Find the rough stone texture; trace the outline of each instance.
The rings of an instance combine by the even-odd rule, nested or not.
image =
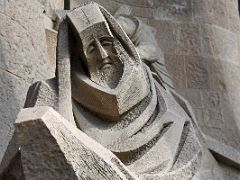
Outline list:
[[[114,18],[103,8],[94,3],[89,3],[68,13],[60,24],[57,49],[57,70],[55,78],[44,82],[37,83],[29,90],[37,90],[28,99],[54,107],[59,113],[69,119],[66,113],[66,109],[73,111],[77,126],[85,133],[116,155],[123,164],[120,169],[125,174],[127,167],[142,179],[187,179],[192,177],[200,179],[222,179],[221,170],[205,145],[196,123],[192,110],[187,102],[172,89],[166,87],[161,79],[161,75],[154,72],[152,65],[157,62],[164,64],[158,53],[155,62],[150,63],[150,50],[146,53],[139,51],[140,57],[136,50],[142,45],[151,46],[154,41],[149,41],[142,32],[143,28],[134,18],[129,18],[138,25],[137,34],[129,35],[134,39],[135,47],[127,37]],[[80,143],[70,143],[74,137],[70,136],[75,127],[67,133],[55,125],[50,124],[43,120],[49,129],[54,129],[55,139],[59,139],[58,133],[66,138],[66,142],[58,141],[58,144],[69,152],[70,156],[66,153],[62,157],[59,153],[50,137],[44,137],[44,129],[39,132],[39,123],[29,120],[25,121],[22,116],[17,124],[17,135],[21,154],[24,173],[27,178],[31,178],[36,171],[45,172],[56,169],[54,161],[50,161],[50,167],[46,170],[40,161],[35,161],[35,156],[39,156],[44,160],[44,154],[52,154],[52,148],[61,163],[59,169],[66,169],[70,173],[71,168],[64,166],[66,158],[71,163],[74,158],[73,169],[79,179],[88,177],[103,178],[101,173],[95,176],[95,168],[91,172],[88,168],[94,162],[87,155],[77,159],[71,151],[78,151],[75,145]],[[96,159],[102,158],[101,162],[109,162],[108,158],[95,151],[99,158],[93,155]],[[111,87],[105,79],[111,76],[110,83],[115,82],[117,87]],[[61,174],[55,173],[49,174],[49,178],[65,176]],[[27,109],[25,114],[31,118],[36,115]],[[32,139],[38,139],[41,143],[34,148],[30,145],[35,146]],[[56,98],[58,108],[55,108],[54,98],[51,98],[51,91]],[[97,148],[93,140],[90,144],[94,147],[87,148],[93,151]],[[37,107],[32,111],[38,114],[42,107]],[[148,58],[145,59],[146,65],[141,61],[143,55]],[[120,61],[124,66],[119,66],[115,63]],[[85,151],[79,144],[79,152]],[[165,74],[168,72],[158,65],[159,70],[164,70]],[[110,71],[117,67],[120,71]],[[83,158],[87,165],[81,164]],[[112,171],[105,174],[112,176]],[[68,174],[74,179],[75,174]],[[98,163],[93,166],[99,169]],[[76,52],[71,47],[78,48]],[[116,78],[120,74],[121,80]],[[86,168],[83,175],[82,168]],[[53,111],[46,112],[52,115]],[[31,166],[40,168],[36,170]],[[33,131],[29,136],[25,135]],[[56,83],[50,84],[51,80]],[[53,143],[51,145],[46,139]],[[126,30],[131,32],[130,28]]]
[[[12,1],[4,0],[0,2],[0,77],[0,153],[0,162],[2,158],[14,130],[13,124],[19,111],[23,106],[29,85],[35,81],[47,78],[51,74],[48,68],[48,60],[45,37],[43,8],[37,1],[18,0]]]
[[[220,166],[223,170],[224,168],[224,176],[226,180],[239,180],[240,178],[240,174],[238,169],[227,166],[223,163],[219,163]]]
[[[180,88],[186,88],[186,74],[185,69],[184,56],[178,55],[170,55],[168,54],[163,57],[165,57],[166,67],[168,70],[169,74],[170,74],[174,77],[178,77],[178,79],[174,78],[173,81],[174,85]]]
[[[46,37],[47,47],[49,59],[51,71],[53,71],[54,73],[56,66],[56,54],[57,38],[57,31],[56,31],[52,29],[46,29]]]
[[[210,149],[217,150],[225,147],[221,143],[230,147],[225,155],[231,158],[233,153],[240,150],[239,130],[240,124],[239,120],[240,114],[239,90],[240,80],[238,75],[240,70],[239,65],[240,40],[239,31],[239,18],[236,0],[208,0],[204,1],[198,0],[193,1],[187,0],[182,1],[134,0],[122,1],[124,0],[98,0],[98,2],[112,12],[115,12],[121,4],[126,4],[132,7],[135,14],[144,21],[158,28],[156,36],[161,48],[166,55],[167,66],[174,79],[176,89],[187,98],[193,107],[200,126],[205,134],[218,141],[217,147],[209,145]],[[29,1],[2,1],[0,4],[0,14],[1,18],[0,31],[0,59],[1,76],[10,80],[1,82],[3,84],[4,90],[0,91],[0,99],[3,105],[1,116],[1,132],[7,136],[1,136],[4,150],[11,136],[12,124],[7,122],[13,122],[19,109],[23,104],[22,94],[24,94],[28,85],[37,79],[44,79],[47,72],[40,68],[44,66],[47,59],[43,26],[47,27],[53,23],[41,15],[41,11],[47,10],[40,5],[34,2],[34,7]],[[79,0],[73,0],[71,3],[71,8],[79,4]],[[41,1],[45,5],[51,3],[47,1]],[[10,89],[11,95],[7,95],[10,91],[5,91],[5,89]],[[37,20],[42,22],[42,18],[45,24],[37,22]],[[176,68],[172,67],[176,61]],[[233,172],[230,169],[226,174]],[[10,102],[14,102],[15,108]]]
[[[198,0],[192,1],[188,0],[180,1],[171,0],[167,1],[149,0],[128,1],[118,0],[97,0],[97,2],[107,8],[110,12],[114,13],[121,5],[129,5],[132,9],[133,15],[143,18],[145,22],[152,26],[157,28],[156,36],[160,47],[163,51],[165,58],[167,68],[172,76],[176,91],[180,92],[192,105],[202,131],[208,136],[224,144],[233,148],[237,151],[240,151],[240,141],[239,137],[240,119],[240,102],[239,91],[240,81],[239,77],[240,69],[239,59],[240,51],[240,35],[239,37],[240,28],[238,8],[238,0],[233,0],[229,1],[225,0]],[[72,8],[88,0],[73,0],[70,4]],[[235,152],[228,150],[229,157]]]
[[[208,150],[196,123],[196,119],[188,102],[172,89],[166,87],[157,73],[152,73],[150,64],[143,64],[134,46],[112,16],[103,8],[93,2],[69,12],[60,24],[57,49],[57,66],[56,77],[48,80],[36,83],[30,88],[25,106],[37,106],[23,110],[19,115],[16,124],[16,131],[17,141],[20,148],[21,160],[17,165],[22,164],[25,179],[133,179],[137,179],[133,173],[137,174],[141,179],[195,179],[223,179],[221,171],[215,160]],[[99,71],[97,78],[106,77],[117,74],[105,73],[101,69],[102,64],[108,68],[113,68],[117,60],[125,65],[120,79],[109,79],[117,84],[117,88],[109,88],[104,81],[96,81],[91,75]],[[108,117],[103,116],[101,111],[110,105],[114,109],[121,110],[116,119],[114,113],[110,111]],[[73,111],[77,126],[81,131],[68,122],[71,118],[68,113]],[[109,98],[112,94],[117,96],[118,103],[108,102]],[[61,115],[48,107],[40,107],[47,104],[57,110]],[[76,51],[70,47],[78,47],[78,43],[84,44]],[[83,67],[81,61],[83,56],[87,66]],[[95,108],[96,103],[104,102],[101,107]],[[87,51],[91,46],[94,46],[94,51]],[[83,72],[84,67],[90,76]],[[14,174],[15,165],[10,172]],[[117,56],[110,56],[114,51]],[[89,46],[89,42],[96,42]],[[91,59],[92,52],[95,59]],[[106,41],[112,40],[106,45]],[[4,172],[8,172],[9,168]]]
[[[42,11],[45,16],[44,17],[44,24],[45,28],[51,28],[49,29],[55,28],[55,22],[57,17],[56,10],[63,10],[64,8],[64,0],[37,0],[41,5]]]
[[[18,144],[21,148],[21,159],[24,175],[26,180],[42,180],[46,179],[51,180],[59,179],[64,180],[93,179],[100,180],[106,179],[107,180],[115,180],[139,179],[134,175],[109,151],[75,127],[50,107],[38,107],[36,108],[31,108],[22,110],[16,122],[16,131]]]
[[[167,54],[172,55],[174,55],[177,49],[177,34],[176,30],[177,24],[172,23],[167,21],[162,21],[160,25],[159,21],[152,19],[150,19],[149,22],[149,24],[157,29],[156,37],[159,45],[163,52],[166,57]],[[158,42],[162,42],[163,43],[160,43]]]
[[[150,68],[154,73],[158,74],[161,79],[161,81],[168,87],[173,89],[173,85],[171,77],[166,69],[166,65],[165,63],[164,56],[161,49],[159,47],[156,39],[155,34],[157,30],[143,22],[140,18],[136,18],[138,17],[132,15],[132,9],[128,6],[122,6],[115,12],[114,16],[127,35],[131,40],[140,56],[141,60],[150,66]]]
[[[208,70],[207,62],[203,59],[200,57],[190,56],[186,56],[188,57],[185,57],[186,77],[187,84],[187,88],[196,89],[209,89]]]

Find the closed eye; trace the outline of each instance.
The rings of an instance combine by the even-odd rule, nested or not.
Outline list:
[[[90,44],[87,49],[87,54],[90,54],[94,52],[95,51],[95,47],[94,44]]]
[[[112,41],[106,40],[102,40],[101,42],[102,46],[112,46]]]

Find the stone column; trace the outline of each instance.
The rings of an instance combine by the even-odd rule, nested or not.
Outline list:
[[[46,22],[46,7],[43,3],[36,0],[1,0],[0,3],[0,163],[5,152],[13,133],[14,129],[13,124],[16,119],[18,113],[23,106],[28,88],[34,81],[43,80],[52,76],[54,71],[50,71],[45,32]]]

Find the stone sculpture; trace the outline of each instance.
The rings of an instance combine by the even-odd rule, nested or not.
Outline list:
[[[95,3],[89,3],[73,10],[65,16],[60,24],[58,38],[56,78],[42,82],[38,82],[31,86],[25,106],[29,108],[21,112],[16,123],[16,134],[21,155],[21,162],[24,174],[26,179],[68,179],[181,179],[223,179],[220,168],[206,147],[194,119],[194,115],[188,103],[170,88],[166,84],[157,68],[154,69],[154,63],[162,64],[157,59],[150,63],[143,63],[133,44],[126,34],[113,17],[102,7]],[[51,106],[55,111],[50,108],[41,106]]]
[[[174,87],[170,76],[168,72],[165,67],[165,64],[164,57],[163,53],[159,47],[155,37],[156,29],[146,24],[136,17],[132,15],[132,10],[129,6],[123,5],[115,12],[114,16],[116,20],[120,25],[131,40],[135,46],[136,49],[139,54],[142,61],[148,65],[152,72],[158,74],[158,78],[161,78],[161,82],[165,84],[168,88],[174,89]]]

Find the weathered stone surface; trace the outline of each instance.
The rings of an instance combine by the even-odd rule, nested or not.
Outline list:
[[[143,20],[158,28],[157,37],[159,41],[161,49],[170,56],[179,55],[187,55],[187,57],[181,57],[184,61],[177,61],[170,62],[173,58],[167,58],[167,62],[177,88],[189,101],[193,107],[199,123],[205,133],[231,147],[239,149],[239,120],[240,114],[239,107],[239,80],[238,76],[239,72],[239,64],[240,36],[235,32],[239,31],[239,16],[237,10],[237,0],[226,1],[220,0],[196,0],[189,3],[191,1],[165,1],[145,0],[137,1],[107,0],[99,0],[97,1],[113,13],[121,4],[128,4],[138,16],[150,18]],[[194,58],[189,56],[193,54],[200,57],[199,62]],[[220,103],[212,103],[213,99],[220,99]],[[78,5],[80,0],[70,1]],[[199,99],[199,93],[202,97],[203,103]],[[157,20],[151,20],[153,14]],[[176,63],[178,68],[172,67]],[[229,170],[228,174],[232,174],[232,170]],[[222,122],[217,125],[213,122]],[[204,62],[202,62],[202,57],[204,57]]]
[[[202,108],[193,108],[193,111],[196,118],[196,120],[201,130],[203,128],[205,124],[204,123],[204,113]]]
[[[186,88],[186,78],[185,67],[184,56],[172,55],[165,54],[164,56],[165,58],[166,63],[166,67],[169,73],[173,79],[174,87],[177,89]]]
[[[10,140],[14,129],[13,124],[19,111],[23,106],[28,87],[32,82],[50,77],[54,73],[49,71],[48,66],[48,59],[47,55],[44,25],[43,21],[44,19],[42,12],[43,10],[41,5],[36,1],[19,0],[13,1],[2,0],[0,4],[0,78],[0,154],[0,162],[6,149],[9,141]]]
[[[4,11],[0,14],[1,18],[1,58],[0,67],[9,71],[25,79],[30,82],[32,82],[37,79],[43,79],[46,75],[50,73],[48,70],[48,60],[46,50],[45,29],[44,31],[43,18],[44,18],[41,11],[41,6],[37,3],[33,5],[29,2],[15,1],[14,3],[10,2],[6,2],[4,9]],[[31,19],[28,17],[31,16]]]
[[[222,146],[222,151],[227,151],[225,147],[229,146],[229,149],[236,149],[233,151],[238,151],[239,147],[239,138],[236,138],[240,136],[238,128],[238,124],[235,120],[234,113],[231,103],[230,98],[226,93],[215,91],[204,91],[206,92],[202,92],[203,106],[202,112],[203,111],[204,112],[203,117],[203,119],[198,122],[200,122],[199,124],[203,130],[204,133],[208,136],[212,137],[220,143],[226,146]],[[220,150],[220,146],[218,149]]]
[[[240,148],[240,139],[238,138],[240,135],[239,127],[239,123],[240,122],[236,121],[236,113],[232,107],[233,105],[231,101],[228,99],[231,99],[227,93],[222,93],[221,96],[221,107],[225,126],[224,131],[228,133],[224,133],[227,139],[226,145],[233,147],[237,152]]]
[[[158,1],[156,0],[155,3],[153,15],[155,20],[165,20],[173,22],[190,21],[192,20],[192,4],[190,0],[174,1],[176,0],[166,0]]]
[[[127,170],[126,166],[143,179],[158,179],[162,177],[166,179],[184,179],[188,178],[209,179],[217,178],[222,179],[220,169],[206,147],[196,123],[195,117],[189,104],[173,90],[166,87],[158,74],[151,69],[151,63],[145,60],[146,64],[142,64],[141,60],[135,48],[126,35],[119,26],[114,18],[103,8],[95,3],[91,3],[73,10],[67,14],[68,22],[65,18],[60,25],[57,50],[57,69],[55,78],[44,82],[40,82],[31,87],[34,93],[30,96],[30,101],[35,100],[32,106],[42,103],[53,107],[57,106],[56,110],[68,119],[63,119],[54,111],[46,107],[38,107],[24,110],[19,116],[16,125],[16,132],[21,153],[21,159],[26,179],[41,178],[56,179],[60,178],[83,179],[89,178],[93,179],[131,179],[136,178]],[[69,124],[69,117],[67,113],[72,107],[77,125],[83,132],[79,131],[76,127]],[[119,66],[118,62],[123,63],[125,66]],[[108,172],[102,170],[103,165]],[[68,47],[75,47],[77,51]],[[37,176],[38,172],[45,172]],[[86,134],[94,139],[87,138]],[[102,147],[108,148],[112,153]],[[119,159],[112,155],[113,152]],[[110,107],[109,112],[105,111]],[[149,42],[145,39],[144,43]],[[97,144],[95,140],[102,145]]]
[[[133,11],[134,16],[148,18],[153,18],[153,9],[151,8],[145,8],[139,7],[135,7],[134,6]]]
[[[216,158],[227,166],[233,167],[238,169],[239,170],[240,167],[239,163],[240,161],[240,153],[235,149],[230,146],[227,146],[219,141],[212,138],[208,136],[204,136],[205,139],[208,146],[211,151],[215,156]],[[240,172],[238,170],[238,173]]]
[[[223,129],[224,127],[224,121],[222,116],[221,107],[221,98],[219,93],[215,92],[208,91],[203,93],[202,94],[203,101],[204,107],[204,118],[205,124],[209,127],[217,129]]]
[[[238,3],[239,2],[235,0],[231,0],[233,1],[229,1],[226,5],[228,10],[229,26],[229,29],[233,32],[239,32],[240,30],[240,25],[239,23],[235,23],[239,21],[239,17],[238,6],[239,8]]]
[[[224,70],[223,72],[224,66],[221,61],[210,58],[207,58],[209,70],[209,75],[210,89],[215,91],[219,91],[226,92],[227,90],[227,83],[225,79]]]
[[[57,38],[57,31],[50,29],[46,29],[46,39],[48,54],[50,65],[51,71],[53,71],[54,73],[56,66],[56,54]]]
[[[230,166],[228,166],[225,164],[220,162],[219,164],[220,166],[223,170],[224,176],[225,174],[225,179],[230,180],[239,180],[240,175],[239,170]]]
[[[222,28],[218,26],[212,25],[206,24],[208,25],[201,26],[200,30],[201,46],[202,56],[207,57],[215,58],[215,59],[229,62],[234,64],[239,65],[239,61],[238,56],[239,58],[238,46],[238,42],[237,37],[235,33],[223,28]]]
[[[64,8],[64,0],[36,0],[40,3],[42,11],[42,12],[44,15],[44,20],[43,20],[45,28],[48,29],[57,29],[56,27],[56,23],[57,17],[56,10],[63,10]]]
[[[199,29],[198,24],[194,24],[188,23],[187,24],[183,23],[183,24],[178,25],[176,30],[177,34],[177,45],[176,54],[183,55],[192,55],[197,56],[195,55],[200,55],[201,50],[200,43]]]
[[[153,7],[155,4],[155,0],[117,0],[115,1],[123,4],[126,4],[134,6],[143,7]]]
[[[101,5],[105,8],[110,12],[113,14],[115,13],[115,12],[122,4],[117,1],[113,0],[96,0],[93,2],[95,2]],[[93,1],[90,0],[71,0],[70,3],[70,9],[73,9],[83,4],[84,3],[88,3]]]
[[[203,104],[202,99],[201,91],[197,89],[179,89],[178,91],[181,95],[187,99],[189,99],[188,102],[190,103],[191,107],[195,109],[195,108],[199,109],[197,108],[203,108]]]
[[[228,28],[229,21],[228,18],[228,11],[226,8],[229,1],[221,0],[207,0],[203,1],[199,0],[195,0],[194,2],[193,0],[193,17],[194,21],[199,22],[213,24],[226,28]]]
[[[43,179],[63,179],[61,180],[69,179],[73,180],[84,179],[94,179],[98,180],[107,179],[111,180],[114,179],[124,180],[131,179],[139,179],[123,166],[123,165],[111,152],[93,140],[70,123],[50,107],[38,107],[36,108],[31,108],[22,110],[18,117],[16,124],[17,141],[21,149],[21,158],[24,174],[26,180]]]
[[[223,61],[224,61],[238,65],[239,65],[239,55],[238,48],[237,37],[235,33],[232,33],[232,32],[222,28],[218,27],[213,27],[214,35],[214,40],[212,43],[213,45],[214,57]]]
[[[53,20],[57,17],[56,16],[55,10],[64,9],[64,0],[53,0],[55,1],[47,0],[38,0],[43,7],[43,13],[48,17]]]
[[[201,56],[206,57],[212,57],[213,59],[214,55],[214,32],[212,26],[213,25],[205,24],[204,25],[200,25],[199,34],[200,41],[201,43],[199,47],[201,50]]]
[[[209,88],[209,84],[208,69],[207,63],[203,58],[195,56],[186,56],[185,58],[186,74],[187,82],[187,86],[188,88],[199,89],[207,89]]]
[[[156,37],[160,47],[163,50],[164,54],[168,54],[173,55],[171,54],[176,54],[177,44],[177,24],[174,24],[167,21],[161,21],[161,22],[151,19],[149,20],[149,24],[157,29]]]
[[[117,21],[126,33],[131,40],[140,56],[141,60],[150,66],[150,68],[153,72],[157,74],[163,83],[170,88],[174,88],[173,87],[172,79],[168,72],[166,68],[164,57],[164,54],[163,54],[161,49],[160,49],[155,37],[156,29],[146,24],[138,18],[134,16],[131,15],[137,13],[133,12],[131,8],[127,6],[122,6],[116,11],[115,15],[114,15]]]
[[[12,134],[14,130],[14,128],[13,124],[15,120],[20,109],[23,107],[27,90],[30,84],[25,81],[21,78],[17,77],[10,73],[1,69],[0,70],[0,122],[0,157],[2,158],[10,140],[11,140]],[[18,90],[21,89],[21,91]]]
[[[21,161],[20,153],[19,152],[15,152],[14,156],[12,158],[12,154],[9,158],[11,158],[10,161],[10,165],[9,162],[6,163],[8,163],[6,167],[4,167],[4,171],[2,173],[2,168],[1,170],[0,179],[3,180],[25,180],[25,178],[23,172]],[[6,157],[5,155],[4,158]],[[6,160],[8,161],[10,160]]]

